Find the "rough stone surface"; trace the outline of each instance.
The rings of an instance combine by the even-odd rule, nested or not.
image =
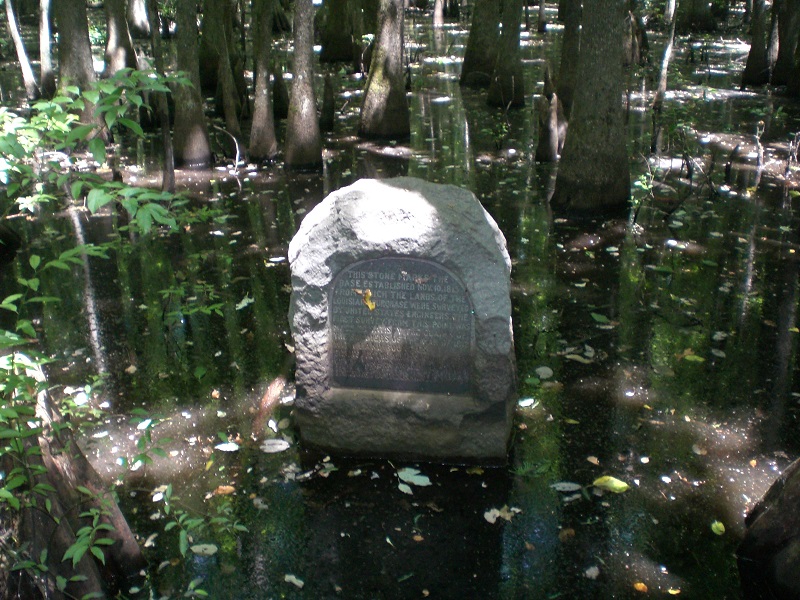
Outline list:
[[[748,599],[800,599],[800,459],[789,466],[748,515],[745,521],[747,527],[744,538],[736,551],[744,596]]]
[[[461,460],[505,461],[515,398],[515,366],[510,303],[510,262],[502,232],[471,192],[452,186],[434,184],[412,178],[361,181],[332,193],[306,216],[289,247],[292,281],[290,320],[296,351],[296,415],[301,437],[310,446],[349,454]],[[350,379],[341,369],[359,371]]]

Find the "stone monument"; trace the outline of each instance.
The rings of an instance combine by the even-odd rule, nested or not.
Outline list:
[[[289,247],[292,281],[290,321],[296,351],[296,418],[302,442],[325,451],[357,455],[390,456],[434,460],[505,461],[515,401],[515,365],[510,306],[510,262],[502,232],[470,191],[406,177],[387,180],[361,180],[331,194],[306,216]]]

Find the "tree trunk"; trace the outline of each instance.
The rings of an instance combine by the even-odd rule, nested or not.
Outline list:
[[[742,77],[741,86],[759,86],[769,83],[770,75],[766,44],[766,23],[765,0],[755,0],[753,5],[752,24],[752,41],[745,68]]]
[[[254,72],[254,108],[250,140],[250,160],[255,162],[272,161],[276,156],[278,151],[270,89],[270,60],[272,37],[272,24],[273,0],[256,0],[253,17],[254,33],[254,57],[255,61]]]
[[[674,18],[671,22],[669,34],[665,47],[661,65],[657,87],[653,104],[653,133],[651,143],[651,153],[658,153],[660,149],[663,127],[661,120],[661,116],[668,83],[668,69],[671,61],[674,45],[674,41],[676,26],[676,22]]]
[[[692,31],[710,32],[716,30],[716,22],[711,11],[711,3],[706,0],[683,0],[677,10],[678,28],[681,32]]]
[[[166,93],[156,93],[156,109],[162,132],[163,160],[162,190],[171,193],[175,193],[174,153],[170,128],[170,119]],[[148,0],[147,12],[150,21],[151,41],[151,48],[156,72],[160,75],[164,75],[164,65],[160,31],[158,25],[158,0]]]
[[[14,10],[12,0],[6,0],[5,3],[8,29],[12,38],[21,70],[27,99],[31,101],[38,99],[40,92],[23,41],[21,37],[16,16]]]
[[[136,69],[138,64],[125,13],[125,0],[105,0],[105,7],[107,27],[107,36],[105,54],[105,65],[104,76],[108,77],[125,68]]]
[[[150,38],[150,27],[146,4],[146,0],[127,0],[127,18],[129,29],[132,35],[142,38]]]
[[[198,0],[178,0],[176,4],[176,57],[178,70],[187,72],[192,86],[177,86],[174,91],[175,107],[175,115],[173,136],[175,165],[191,169],[205,169],[211,165],[211,153],[203,100],[200,93],[200,78],[199,74],[197,14]]]
[[[356,8],[361,8],[354,3],[359,0],[327,0],[328,7],[325,25],[321,33],[321,43],[320,62],[336,62],[353,61],[360,52],[361,45],[360,30],[356,25]]]
[[[522,0],[504,0],[503,4],[502,21],[503,25],[500,40],[500,48],[495,65],[487,95],[487,105],[506,108],[524,106],[525,96],[525,89],[521,58],[519,50],[520,42],[520,29],[522,17]]]
[[[292,169],[316,169],[322,166],[322,149],[313,82],[312,54],[313,50],[313,26],[314,8],[311,0],[295,0],[294,15],[294,47],[292,88],[288,115],[285,146],[285,167]]]
[[[410,134],[410,114],[406,96],[403,63],[403,8],[402,0],[381,0],[379,29],[360,115],[359,134],[364,137],[387,139],[406,139]]]
[[[65,86],[74,85],[84,89],[96,80],[96,75],[93,66],[85,0],[57,0],[53,5],[55,19],[59,29],[58,56],[59,60],[60,88],[64,90]]]
[[[542,34],[546,33],[547,26],[546,11],[546,4],[545,0],[539,0],[538,14],[537,19],[537,32]],[[525,6],[527,10],[527,0],[525,1]]]
[[[433,14],[433,27],[438,28],[443,27],[444,23],[444,0],[435,0]]]
[[[581,15],[582,9],[580,0],[562,0],[560,5],[564,23],[559,71],[556,92],[561,101],[566,118],[569,119],[571,112],[578,71],[578,63],[580,48],[581,24]]]
[[[775,63],[771,81],[772,85],[785,85],[789,84],[795,63],[800,58],[796,54],[800,37],[800,0],[781,0],[777,15],[778,19],[778,34],[779,38],[777,59]],[[775,9],[775,3],[772,8]]]
[[[201,72],[201,78],[204,70],[210,79],[201,83],[210,90],[216,88],[219,105],[224,116],[227,133],[234,138],[236,148],[231,148],[234,153],[241,144],[241,129],[238,117],[242,107],[241,99],[234,75],[233,58],[231,51],[233,36],[231,4],[229,0],[205,0],[203,16],[203,36],[201,41],[200,56],[204,68]],[[214,86],[208,86],[213,82]]]
[[[460,78],[460,84],[472,87],[488,87],[491,81],[491,77],[497,58],[497,49],[499,37],[500,12],[497,8],[495,0],[476,0],[473,9],[472,23],[469,32]]]
[[[618,211],[625,208],[630,198],[630,174],[621,101],[623,85],[622,50],[622,30],[624,22],[624,3],[619,0],[596,0],[583,7],[583,28],[576,89],[570,124],[559,166],[554,196],[551,201],[554,209],[591,214],[606,211]]]
[[[51,50],[50,11],[50,0],[40,0],[39,29],[39,48],[40,70],[40,81],[41,93],[47,98],[52,98],[56,92],[55,74],[53,69]]]

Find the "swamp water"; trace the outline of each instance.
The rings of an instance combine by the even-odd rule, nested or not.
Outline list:
[[[41,292],[63,300],[44,306],[40,321],[44,349],[55,358],[50,379],[76,398],[99,369],[109,374],[94,402],[103,409],[103,425],[86,431],[86,453],[110,480],[118,479],[121,506],[148,550],[154,596],[179,597],[192,581],[214,598],[639,598],[646,591],[689,598],[739,598],[735,553],[746,511],[799,451],[800,386],[796,378],[799,223],[780,189],[710,195],[706,186],[666,213],[648,198],[628,220],[586,223],[551,215],[546,200],[554,170],[528,161],[536,140],[533,106],[507,115],[485,108],[480,94],[458,90],[456,62],[422,43],[412,99],[413,133],[408,147],[362,145],[348,136],[356,129],[358,81],[343,85],[340,98],[350,98],[327,150],[324,176],[288,176],[279,170],[231,176],[224,171],[193,176],[198,220],[172,235],[123,238],[107,260],[90,258],[82,271],[42,273]],[[290,382],[272,412],[258,410],[272,380],[290,372],[288,243],[304,215],[327,193],[361,178],[400,174],[466,186],[473,190],[506,235],[513,262],[512,299],[520,394],[508,469],[351,460],[302,454],[294,440]],[[8,277],[25,275],[28,254],[54,256],[81,240],[104,243],[115,230],[116,217],[70,213],[31,224],[23,235],[30,240]],[[762,97],[727,95],[704,103],[704,130],[751,134],[751,111],[763,109]],[[529,80],[540,81],[542,47],[527,41]],[[797,106],[785,105],[782,129],[770,133],[779,142],[798,120]],[[618,495],[591,485],[606,474],[630,486]],[[635,146],[651,117],[631,111],[631,131]],[[227,528],[192,529],[191,517],[220,517]],[[179,554],[181,530],[189,531],[186,559]],[[165,523],[183,516],[181,523],[165,531]],[[144,406],[147,419],[130,420]],[[146,451],[152,464],[135,462]],[[253,442],[253,428],[266,433]]]

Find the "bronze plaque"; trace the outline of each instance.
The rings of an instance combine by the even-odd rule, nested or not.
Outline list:
[[[329,297],[329,309],[331,333],[332,386],[437,393],[463,394],[470,391],[474,332],[474,318],[471,304],[464,285],[458,278],[440,265],[428,260],[400,257],[387,257],[353,263],[336,276]]]

